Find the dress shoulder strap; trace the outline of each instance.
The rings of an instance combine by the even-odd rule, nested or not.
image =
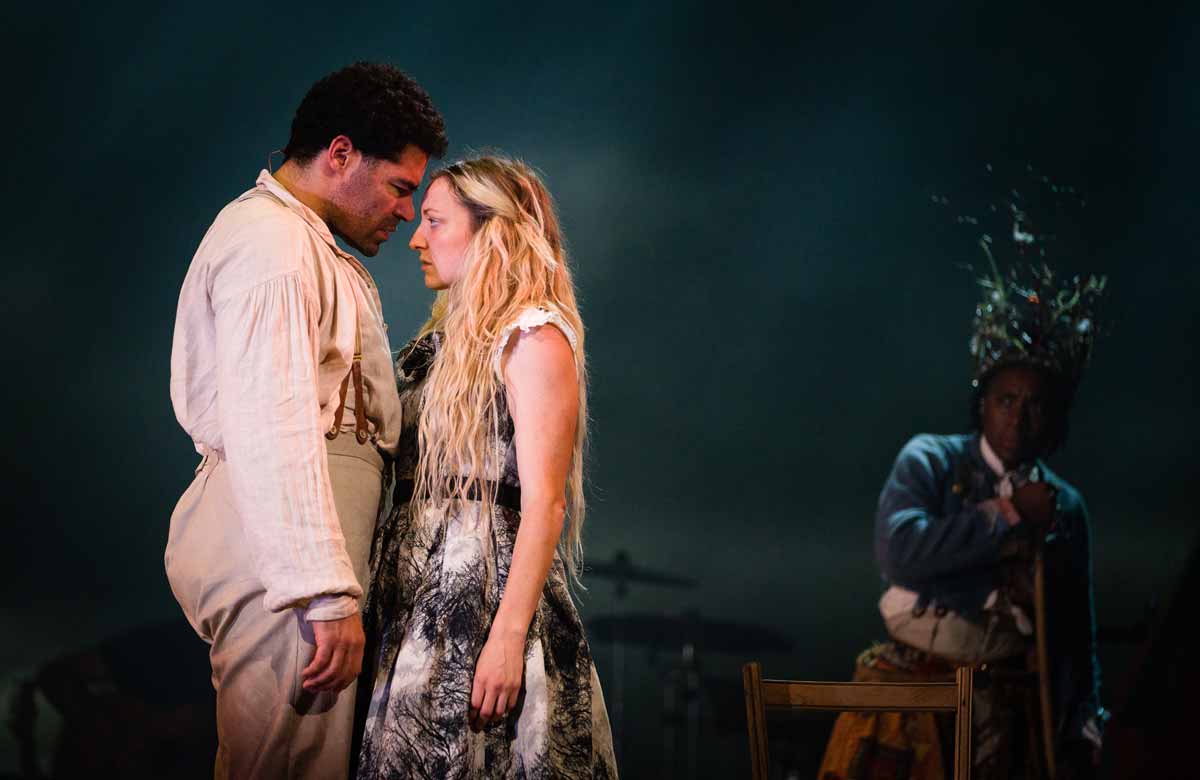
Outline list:
[[[558,328],[567,339],[573,351],[578,351],[577,336],[574,330],[567,322],[560,312],[553,309],[541,306],[532,306],[525,309],[509,324],[502,330],[493,353],[493,369],[496,375],[502,379],[501,368],[501,362],[504,351],[514,331],[518,329],[524,332],[547,324],[551,324]]]

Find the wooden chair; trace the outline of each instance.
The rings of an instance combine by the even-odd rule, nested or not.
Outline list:
[[[971,711],[976,669],[969,667],[957,668],[955,683],[810,682],[762,679],[760,666],[756,661],[743,666],[743,675],[753,780],[768,780],[768,742],[766,724],[766,710],[820,710],[846,712],[881,711],[956,712],[953,780],[969,780],[971,771]]]

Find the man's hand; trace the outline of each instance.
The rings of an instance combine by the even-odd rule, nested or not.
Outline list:
[[[1053,519],[1056,505],[1056,490],[1046,482],[1032,482],[1024,485],[1014,491],[1011,500],[1014,507],[1024,521],[1040,527],[1048,526]]]
[[[316,648],[313,658],[301,674],[303,687],[306,691],[315,692],[327,691],[334,692],[340,691],[355,681],[361,670],[365,640],[360,614],[356,614],[337,620],[311,622]]]

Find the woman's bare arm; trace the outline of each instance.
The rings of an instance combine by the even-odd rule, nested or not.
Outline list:
[[[558,544],[565,516],[565,486],[574,447],[579,403],[579,389],[574,354],[564,334],[552,324],[514,333],[505,351],[502,364],[509,409],[514,422],[518,472],[521,485],[521,521],[515,544],[507,583],[487,641],[477,663],[471,703],[472,720],[484,722],[502,717],[513,707],[519,694],[526,637]]]

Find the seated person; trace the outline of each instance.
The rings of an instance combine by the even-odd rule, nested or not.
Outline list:
[[[975,360],[971,413],[973,433],[962,435],[917,435],[902,448],[881,493],[876,519],[875,552],[885,586],[879,607],[891,640],[860,654],[854,679],[874,681],[953,680],[954,666],[985,664],[997,673],[975,692],[973,746],[973,778],[1041,777],[1045,775],[1038,681],[1018,672],[1036,668],[1033,551],[1044,549],[1047,658],[1047,681],[1058,777],[1094,775],[1104,712],[1099,703],[1088,517],[1080,492],[1046,467],[1044,460],[1064,442],[1070,407],[1092,345],[1091,308],[1104,283],[1090,278],[1059,295],[1047,270],[1032,288],[998,277],[985,280],[986,299],[977,309],[972,350]],[[940,778],[949,776],[953,721],[926,713],[845,713],[837,720],[819,776],[823,780],[880,777]]]

